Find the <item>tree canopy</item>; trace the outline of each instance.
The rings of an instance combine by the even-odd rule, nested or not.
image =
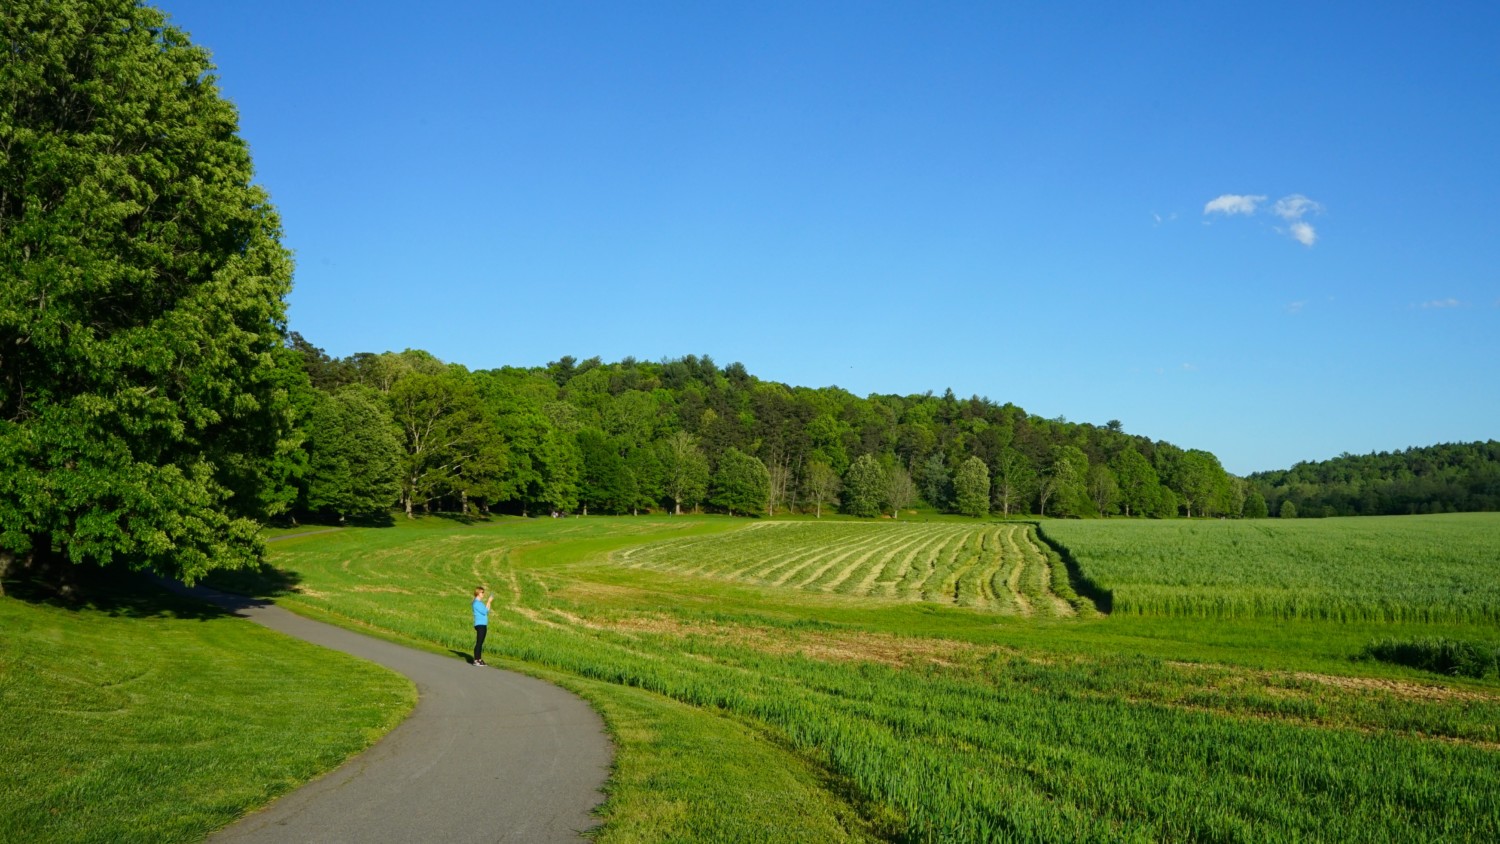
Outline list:
[[[1363,455],[1345,454],[1331,460],[1299,463],[1289,469],[1252,474],[1246,479],[1272,512],[1281,512],[1283,503],[1291,502],[1293,512],[1306,516],[1328,515],[1383,515],[1500,510],[1500,441],[1490,440],[1468,443],[1444,444]]]
[[[797,510],[817,515],[831,505],[859,517],[893,516],[915,503],[954,513],[1093,517],[1120,513],[1150,516],[1195,515],[1241,515],[1237,486],[1212,455],[1129,434],[1119,422],[1098,426],[1041,418],[977,396],[961,400],[952,393],[857,397],[837,387],[809,388],[762,381],[738,363],[721,368],[707,355],[654,362],[564,358],[542,367],[470,371],[416,350],[331,358],[298,335],[290,339],[311,383],[325,393],[356,383],[385,398],[406,442],[405,502],[417,508],[613,513],[658,509],[676,513],[703,508],[742,515]]]
[[[130,565],[192,580],[212,568],[251,562],[260,550],[256,520],[289,506],[301,457],[292,434],[292,395],[306,382],[296,354],[284,347],[285,294],[290,290],[291,257],[280,243],[280,223],[264,192],[252,183],[251,155],[238,133],[236,109],[219,94],[208,55],[154,9],[126,0],[8,0],[0,11],[0,39],[7,51],[0,68],[0,413],[0,555],[39,566],[55,558]]]

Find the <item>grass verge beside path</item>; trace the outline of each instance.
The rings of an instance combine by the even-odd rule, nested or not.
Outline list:
[[[853,791],[752,723],[723,713],[709,712],[645,690],[533,669],[529,673],[552,681],[585,697],[601,712],[619,749],[600,815],[608,821],[593,838],[599,844],[647,844],[670,841],[734,842],[813,842],[837,844],[891,840],[847,801]]]
[[[395,727],[416,703],[415,689],[405,678],[374,665],[289,638],[208,606],[169,595],[147,584],[109,583],[110,601],[74,608],[13,597],[0,597],[0,835],[0,842],[192,842],[343,762]]]

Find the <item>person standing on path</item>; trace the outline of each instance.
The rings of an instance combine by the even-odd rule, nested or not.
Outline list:
[[[473,664],[477,666],[487,666],[482,657],[483,645],[486,637],[488,617],[493,595],[486,595],[485,587],[481,586],[475,588],[472,606],[475,633],[476,637],[473,656]]]

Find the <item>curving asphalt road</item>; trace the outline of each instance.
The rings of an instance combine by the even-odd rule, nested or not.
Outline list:
[[[337,769],[208,838],[212,844],[251,842],[459,842],[579,842],[583,831],[597,824],[589,812],[603,800],[601,790],[613,758],[601,718],[584,701],[559,687],[525,676],[408,648],[298,616],[267,602],[195,588],[188,593],[226,607],[269,628],[384,665],[414,680],[420,699],[410,716],[374,746]]]

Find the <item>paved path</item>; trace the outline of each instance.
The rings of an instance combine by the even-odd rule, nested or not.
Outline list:
[[[377,744],[340,767],[210,837],[212,844],[251,842],[460,842],[578,842],[582,831],[597,824],[589,811],[599,803],[613,753],[599,716],[584,701],[558,687],[522,675],[408,648],[298,616],[266,602],[196,588],[190,594],[213,601],[272,629],[384,665],[413,679],[420,699],[410,716]]]

